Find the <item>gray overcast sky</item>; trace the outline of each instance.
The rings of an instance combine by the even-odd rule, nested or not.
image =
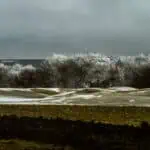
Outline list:
[[[99,52],[108,55],[133,55],[142,52],[146,53],[150,52],[150,0],[0,0],[0,57],[3,58],[19,58],[17,57],[32,58],[46,57],[54,52],[63,53],[82,52],[86,49],[91,52]]]

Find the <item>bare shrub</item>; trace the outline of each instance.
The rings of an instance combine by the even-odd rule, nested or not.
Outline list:
[[[131,86],[138,88],[149,88],[150,86],[150,64],[146,64],[148,65],[143,65],[138,67],[135,75],[133,79],[131,80],[132,82]]]
[[[149,78],[150,74],[150,55],[144,56],[146,55],[142,54],[135,56],[120,56],[112,57],[94,53],[90,53],[86,54],[80,54],[71,56],[61,55],[53,55],[45,60],[38,68],[35,68],[31,65],[23,66],[19,64],[16,64],[12,66],[8,66],[0,63],[0,87],[55,87],[72,88],[95,87],[100,87],[123,86],[130,86],[138,88],[143,88],[150,87],[150,82]]]
[[[8,70],[9,70],[8,66],[4,65],[5,64],[0,64],[0,87],[9,87],[8,80],[9,82]]]
[[[56,87],[57,85],[57,76],[56,69],[54,65],[49,63],[46,59],[41,65],[40,67],[36,69],[36,82],[37,86],[44,87]]]

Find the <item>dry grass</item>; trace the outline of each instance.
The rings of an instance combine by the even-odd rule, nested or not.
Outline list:
[[[58,117],[63,119],[76,120],[89,121],[94,120],[92,121],[99,122],[113,124],[123,125],[125,124],[137,126],[141,124],[142,121],[146,121],[150,124],[150,108],[146,107],[120,107],[108,106],[110,107],[104,106],[80,106],[78,105],[74,106],[54,105],[0,105],[0,114],[1,116],[8,115],[15,115],[19,117],[25,116],[34,117],[41,117],[41,116],[45,118],[58,118]]]

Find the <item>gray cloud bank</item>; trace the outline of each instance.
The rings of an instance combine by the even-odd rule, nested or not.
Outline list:
[[[144,52],[146,53],[150,52],[150,0],[0,0],[0,56],[3,57],[13,58],[18,57],[45,57],[53,52],[63,53],[64,52],[68,53],[77,52],[83,52],[86,47],[89,51],[105,53],[105,54],[130,55],[140,52]]]

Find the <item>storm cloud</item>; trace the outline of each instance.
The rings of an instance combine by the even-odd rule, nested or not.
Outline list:
[[[109,55],[113,54],[118,55],[131,55],[139,52],[143,52],[147,53],[150,52],[150,0],[77,0],[9,0],[0,0],[0,54],[1,58],[30,57],[45,57],[52,54],[53,52],[62,53],[83,52],[85,49],[91,52],[100,52]]]

